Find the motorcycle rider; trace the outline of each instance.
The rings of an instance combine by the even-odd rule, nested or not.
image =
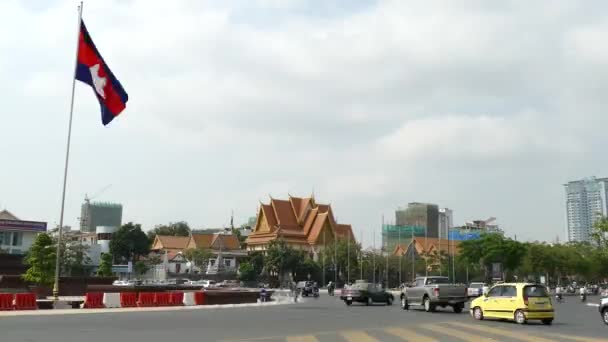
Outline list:
[[[587,292],[585,285],[582,285],[580,289],[580,297],[582,302],[586,302]]]
[[[562,290],[561,286],[557,285],[555,291],[556,297],[559,302],[562,302],[563,300]]]
[[[334,294],[335,285],[334,284],[332,281],[329,281],[328,286],[327,284],[328,294],[331,296],[335,295]]]

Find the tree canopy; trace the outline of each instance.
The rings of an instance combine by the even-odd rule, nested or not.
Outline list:
[[[52,238],[47,233],[40,233],[36,238],[26,255],[24,263],[30,267],[23,276],[24,280],[41,285],[45,285],[50,286],[54,282],[56,251],[55,245]]]
[[[210,249],[199,247],[195,248],[187,249],[184,254],[187,260],[188,260],[194,264],[194,266],[204,269],[207,265],[208,261],[213,255]]]
[[[141,225],[130,222],[121,227],[114,235],[110,243],[110,251],[116,262],[121,262],[136,261],[137,258],[141,256],[146,256],[150,250],[150,242],[148,238],[141,228]]]
[[[107,253],[102,253],[100,259],[100,264],[97,273],[98,276],[103,277],[108,277],[112,276],[112,262],[113,258],[111,254]]]
[[[186,221],[179,221],[179,222],[171,223],[164,225],[158,225],[153,229],[147,232],[148,237],[151,243],[154,241],[156,235],[181,236],[189,236],[191,232],[191,229]]]

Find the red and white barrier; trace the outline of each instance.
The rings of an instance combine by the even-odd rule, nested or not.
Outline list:
[[[14,310],[14,294],[10,293],[0,293],[0,311],[9,311]]]
[[[194,306],[196,305],[195,300],[195,292],[185,292],[183,295],[183,305],[186,306]]]
[[[95,292],[93,293],[86,293],[85,298],[85,300],[83,304],[83,308],[104,308],[104,304],[103,300],[104,298],[104,294]]]
[[[15,296],[15,310],[37,310],[38,308],[36,300],[36,294],[34,293],[17,293]]]
[[[120,308],[121,306],[121,298],[120,293],[104,293],[103,296],[103,305],[107,308]]]

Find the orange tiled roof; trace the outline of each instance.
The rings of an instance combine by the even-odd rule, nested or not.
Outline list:
[[[236,235],[223,235],[220,240],[219,233],[201,233],[197,234],[192,234],[192,242],[187,246],[190,248],[197,248],[220,249],[220,241],[223,249],[229,249],[231,250],[240,249],[240,243]]]
[[[320,243],[321,235],[325,235],[326,241],[332,241],[334,235],[339,234],[337,230],[341,230],[345,235],[350,231],[351,237],[354,239],[350,225],[344,225],[340,228],[336,222],[330,205],[324,204],[316,204],[314,198],[302,198],[290,196],[288,200],[272,199],[269,204],[261,204],[255,228],[247,239],[248,245],[262,245],[267,243],[280,237],[285,240],[289,239],[293,244],[304,244],[315,245]],[[322,233],[325,229],[329,230],[330,234]]]
[[[156,235],[155,240],[153,246],[153,250],[166,249],[176,249],[181,250],[186,248],[190,239],[190,236],[174,236],[160,235]]]
[[[338,238],[348,239],[352,241],[355,240],[351,225],[347,224],[336,224],[336,231]]]

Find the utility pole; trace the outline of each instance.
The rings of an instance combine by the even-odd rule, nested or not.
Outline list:
[[[347,283],[351,282],[350,281],[350,246],[351,242],[350,238],[350,234],[348,234],[347,247]]]
[[[373,251],[372,258],[372,263],[373,269],[372,280],[373,284],[376,284],[375,277],[375,257],[376,253],[375,246],[375,227],[373,230],[372,236],[373,234],[373,242],[372,253]]]
[[[361,230],[360,235],[360,241],[361,245],[359,249],[360,265],[360,279],[363,279],[363,252],[362,245],[363,233]]]
[[[415,280],[415,256],[416,250],[414,242],[414,230],[412,226],[411,233],[411,241],[410,246],[412,257],[412,282],[416,281]]]
[[[401,285],[402,283],[402,259],[403,253],[400,252],[399,257],[399,284],[397,285]],[[401,227],[396,225],[395,226],[397,227],[398,231],[398,245],[400,250],[402,249],[400,237],[401,233]]]
[[[428,276],[428,259],[429,255],[428,248],[428,223],[425,223],[425,249],[424,247],[425,253],[425,259],[424,257],[425,263],[425,276],[429,277]]]
[[[324,286],[326,285],[325,280],[325,258],[327,253],[326,252],[326,233],[324,229],[323,234],[323,244],[322,263],[322,282],[323,282],[322,286]]]

